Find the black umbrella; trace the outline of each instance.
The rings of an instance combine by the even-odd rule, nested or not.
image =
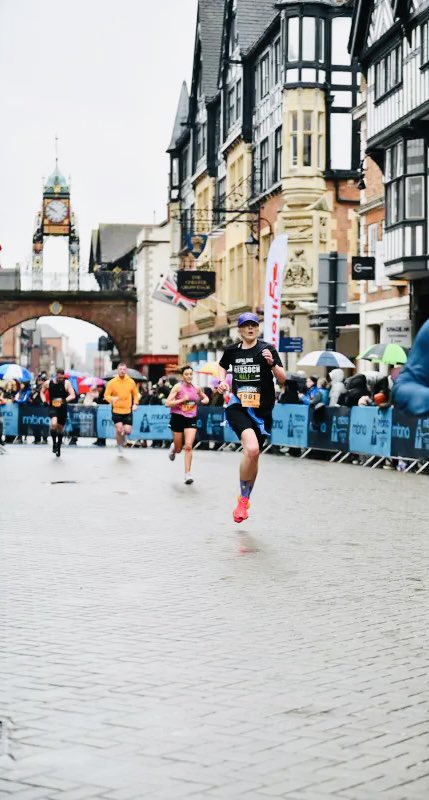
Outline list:
[[[127,368],[127,375],[133,379],[137,381],[148,381],[147,377],[135,369]],[[105,380],[109,380],[117,376],[117,370],[113,370],[103,377]]]

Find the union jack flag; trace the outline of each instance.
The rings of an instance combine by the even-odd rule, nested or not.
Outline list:
[[[188,311],[192,310],[196,305],[196,301],[187,298],[178,291],[176,277],[174,272],[169,271],[157,285],[153,293],[153,298],[182,309]]]

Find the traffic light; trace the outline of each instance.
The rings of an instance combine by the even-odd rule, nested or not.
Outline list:
[[[114,346],[114,342],[110,336],[101,336],[98,340],[98,352],[109,352],[113,351]]]

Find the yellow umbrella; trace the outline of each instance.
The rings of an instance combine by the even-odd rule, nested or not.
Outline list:
[[[200,374],[211,375],[209,376],[218,377],[218,370],[219,366],[217,362],[212,361],[206,363],[201,369],[195,370]]]

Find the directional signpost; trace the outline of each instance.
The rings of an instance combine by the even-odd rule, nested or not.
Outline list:
[[[279,342],[279,352],[282,352],[286,353],[291,352],[303,352],[303,337],[280,337]]]

